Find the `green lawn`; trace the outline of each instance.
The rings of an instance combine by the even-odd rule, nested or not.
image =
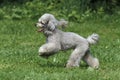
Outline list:
[[[94,56],[98,58],[100,61],[100,67],[97,71],[89,67],[83,62],[81,62],[81,67],[77,68],[68,69],[64,67],[70,54],[72,50],[66,51],[60,51],[59,54],[52,56],[48,59],[45,59],[38,56],[38,49],[41,45],[45,43],[45,38],[43,34],[36,32],[37,28],[34,27],[35,22],[38,20],[32,20],[34,21],[28,20],[15,21],[9,20],[1,20],[0,23],[0,80],[116,80],[120,79],[120,28],[120,19],[116,17],[117,18],[111,18],[107,20],[89,20],[85,22],[81,23],[70,22],[68,27],[64,30],[67,31],[71,31],[79,34],[82,36],[86,37],[91,34],[94,33],[98,33],[100,36],[100,41],[97,45],[93,46],[91,46],[91,50]]]

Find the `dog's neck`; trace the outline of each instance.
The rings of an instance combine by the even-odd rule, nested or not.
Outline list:
[[[43,32],[45,36],[49,36],[52,35],[56,33],[56,29],[52,31],[48,30],[46,30]]]
[[[44,34],[46,37],[54,35],[57,33],[62,32],[62,31],[57,28],[56,29],[52,31],[48,30],[46,30],[45,29]]]

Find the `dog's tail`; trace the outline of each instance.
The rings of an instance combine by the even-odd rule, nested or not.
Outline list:
[[[58,26],[62,26],[60,27],[65,28],[67,26],[68,22],[68,21],[63,20],[65,19],[60,19],[62,20],[58,21]]]
[[[87,41],[91,44],[96,44],[99,40],[99,35],[94,33],[92,35],[88,36]]]

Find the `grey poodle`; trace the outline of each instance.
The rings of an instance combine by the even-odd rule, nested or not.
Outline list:
[[[46,43],[42,45],[39,49],[39,55],[43,57],[47,57],[54,54],[55,53],[61,50],[74,49],[67,62],[66,66],[67,68],[72,67],[79,67],[80,60],[82,60],[86,62],[90,67],[94,68],[98,68],[99,66],[99,61],[98,59],[93,57],[90,52],[90,44],[94,44],[98,42],[99,38],[99,35],[97,34],[93,34],[89,36],[87,37],[89,38],[85,38],[75,33],[71,32],[65,32],[61,30],[60,31],[57,27],[59,22],[59,26],[64,25],[62,24],[66,24],[66,21],[60,22],[61,21],[56,21],[55,23],[55,19],[56,20],[52,14],[45,14],[38,20],[38,24],[37,22],[36,26],[39,27],[39,31],[44,33],[44,34],[47,38]]]

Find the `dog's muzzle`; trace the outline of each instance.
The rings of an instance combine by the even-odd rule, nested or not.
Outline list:
[[[45,25],[40,23],[36,23],[35,26],[39,29],[36,31],[40,32],[43,32],[44,30]]]

